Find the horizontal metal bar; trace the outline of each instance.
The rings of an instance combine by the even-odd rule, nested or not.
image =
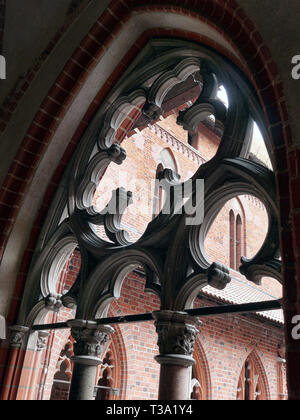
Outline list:
[[[31,328],[32,331],[46,330],[49,329],[55,330],[56,329],[65,329],[69,328],[66,322],[63,322],[61,323],[46,324],[40,325],[33,325]],[[44,327],[48,327],[48,328],[44,328]],[[49,328],[50,326],[52,328]]]
[[[225,305],[209,307],[204,307],[183,311],[190,315],[202,317],[207,316],[213,316],[225,314],[238,313],[263,312],[263,311],[276,310],[281,309],[281,303],[277,300],[272,300],[269,301],[231,305]],[[97,319],[95,321],[97,325],[104,325],[132,323],[153,321],[152,313],[144,313],[146,314],[128,315],[117,317],[113,317]],[[69,328],[67,322],[53,324],[37,325],[32,326],[32,331],[56,329],[64,329]]]
[[[269,301],[266,301],[250,303],[232,305],[228,305],[213,307],[206,307],[188,310],[186,311],[189,315],[194,316],[208,316],[225,314],[236,313],[265,312],[263,311],[276,310],[281,309],[281,303],[277,300],[273,300]]]

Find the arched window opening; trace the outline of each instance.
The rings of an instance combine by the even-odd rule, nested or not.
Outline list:
[[[195,366],[193,366],[192,371],[191,390],[191,400],[205,400],[206,398],[205,392],[202,381],[202,378],[198,378],[197,372]]]
[[[229,214],[230,234],[230,241],[229,245],[230,259],[229,257],[230,263],[230,268],[234,269],[235,267],[235,219],[233,211],[231,210]]]
[[[57,370],[54,376],[50,399],[51,400],[68,400],[70,392],[71,382],[73,371],[73,365],[72,358],[74,355],[74,348],[73,350],[74,341],[72,337],[70,337],[64,348],[61,352],[56,366]],[[99,367],[99,370],[94,391],[95,396],[95,400],[106,400],[115,399],[119,394],[119,380],[115,363],[115,357],[112,342],[104,357],[103,362]]]
[[[230,210],[229,215],[229,260],[230,268],[234,270],[239,271],[239,267],[241,263],[241,258],[243,254],[244,250],[243,235],[243,226],[242,219],[240,215],[235,216],[233,210]]]
[[[170,148],[165,148],[160,152],[159,156],[161,160],[161,166],[164,168],[169,168],[173,170],[173,171],[177,173],[178,171],[178,166],[176,160],[172,151]]]
[[[202,348],[198,343],[197,349],[194,353],[194,357],[196,362],[191,369],[190,399],[195,400],[206,400],[210,399],[210,375],[209,375],[207,362],[204,350]]]
[[[158,158],[162,161],[158,165],[156,169],[155,180],[156,181],[154,190],[153,199],[153,214],[152,219],[158,216],[162,209],[163,208],[165,196],[163,188],[159,184],[159,182],[162,178],[162,173],[165,169],[169,169],[180,178],[178,174],[178,166],[175,158],[173,152],[168,148],[164,148],[160,153]]]
[[[217,98],[225,105],[228,110],[229,107],[229,101],[227,93],[225,87],[222,85],[220,85],[217,94]]]
[[[240,90],[239,78],[223,76],[215,67],[218,61],[209,57],[199,60],[198,46],[196,55],[188,60],[174,57],[177,64],[172,68],[172,60],[159,50],[160,46],[153,41],[148,50],[155,46],[160,63],[154,75],[136,65],[136,73],[127,79],[125,75],[119,86],[99,109],[99,114],[81,141],[70,171],[70,188],[61,188],[61,203],[68,201],[69,220],[65,229],[69,236],[71,231],[80,247],[83,267],[79,276],[72,276],[73,282],[66,283],[67,270],[73,271],[75,258],[69,254],[70,261],[64,258],[57,266],[65,270],[57,286],[57,295],[66,294],[59,304],[68,305],[75,300],[82,314],[93,319],[95,312],[107,314],[106,310],[129,311],[136,314],[162,307],[171,309],[187,307],[186,300],[201,293],[197,275],[203,272],[203,285],[207,280],[210,288],[223,290],[228,282],[228,264],[232,270],[239,270],[241,256],[246,254],[245,237],[254,250],[257,241],[250,241],[244,227],[260,232],[255,218],[249,223],[247,214],[238,202],[236,195],[260,192],[259,197],[263,197],[264,187],[263,181],[270,178],[265,168],[261,168],[261,176],[257,177],[257,165],[245,157],[250,142],[237,134],[246,132],[250,116],[246,111],[252,107],[251,91],[245,87],[240,101],[231,105],[229,118],[223,104],[216,102],[214,93],[219,79],[227,83],[230,100],[234,102]],[[147,227],[151,220],[161,212],[164,204],[164,190],[156,183],[154,195],[146,200],[153,179],[158,179],[165,168],[178,172],[175,155],[178,159],[184,177],[193,171],[195,182],[201,174],[208,186],[208,193],[204,200],[208,210],[203,223],[197,227],[184,227],[186,216],[178,217],[175,211]],[[120,354],[109,349],[108,345],[102,352],[106,355],[91,389],[95,385],[94,397],[98,400],[113,399],[120,387],[120,373],[116,373],[115,354],[121,359]],[[238,382],[237,399],[264,399],[263,381],[252,359],[246,359]],[[73,370],[71,345],[61,352],[54,377],[51,399],[67,399]],[[188,371],[191,387],[189,396],[193,399],[206,400],[211,388],[206,370],[198,366]],[[171,105],[177,109],[183,107],[177,119],[190,138],[195,133],[195,150],[185,141],[180,140],[181,133],[175,126],[173,133],[168,133],[159,120],[171,110]],[[199,68],[203,71],[203,94],[185,79],[187,75]],[[122,199],[122,210],[113,211],[107,207],[116,190]],[[271,195],[266,194],[266,204],[271,216],[275,207],[273,190]],[[142,346],[153,360],[153,335]],[[168,89],[178,80],[186,84],[171,97]],[[38,272],[49,261],[42,255],[34,272]],[[155,298],[146,302],[143,295],[146,290],[155,293]],[[222,265],[216,276],[209,260],[213,263],[220,261]],[[186,104],[191,90],[199,100]],[[123,276],[133,273],[122,292]],[[201,165],[213,156],[217,158],[198,172]],[[24,309],[31,308],[32,302],[25,296]],[[47,287],[38,294],[47,302]],[[108,240],[100,241],[95,232],[100,236],[103,229]],[[125,137],[128,123],[135,133]],[[194,188],[189,197],[191,203],[198,192]],[[176,293],[170,293],[173,280],[176,279]],[[267,262],[274,257],[266,251],[264,255]],[[54,232],[56,221],[47,219]],[[130,182],[135,180],[136,191],[131,191]],[[204,251],[205,243],[209,245],[206,259]],[[250,260],[249,267],[257,271],[256,266]],[[139,360],[137,355],[133,354],[132,364]],[[136,248],[129,246],[141,238]],[[224,87],[223,98],[229,108]],[[142,280],[139,271],[142,265],[144,271]],[[200,143],[205,155],[198,153]],[[132,195],[136,204],[130,207]],[[273,249],[277,245],[276,238],[272,242]],[[163,273],[167,265],[168,277]],[[145,73],[149,79],[141,80]],[[140,114],[134,119],[132,112]],[[154,392],[150,388],[149,399]],[[251,206],[260,206],[254,201]],[[45,250],[48,245],[45,235]],[[146,358],[141,358],[144,367]],[[115,297],[119,301],[113,306]],[[33,277],[30,284],[36,284]],[[170,110],[165,106],[169,102]]]
[[[102,377],[98,382],[97,386],[96,387],[97,391],[95,400],[109,400],[110,398],[110,393],[112,389],[113,385],[112,372],[111,370],[108,366],[103,372]]]
[[[235,248],[236,256],[236,263],[235,268],[238,272],[241,261],[242,251],[242,221],[240,215],[238,215],[236,219],[236,250]]]
[[[115,361],[113,353],[111,349],[109,349],[106,354],[103,360],[103,363],[100,370],[100,377],[95,388],[95,400],[108,400],[115,399],[115,397],[119,395],[119,388],[116,388],[117,381],[115,365]]]
[[[55,374],[54,378],[53,383],[50,400],[68,400],[69,396],[71,382],[72,372],[69,371],[69,367],[68,362],[64,361],[61,363],[60,370]]]
[[[74,338],[70,337],[64,348],[61,352],[57,364],[57,371],[54,376],[52,389],[51,392],[50,400],[68,400],[70,391],[71,382],[73,369],[73,364],[71,359],[74,355],[74,351],[73,347],[74,343]]]
[[[268,168],[268,169],[273,170],[273,168],[269,153],[263,136],[257,123],[253,121],[253,126],[251,144],[249,152],[249,159],[256,162],[261,164]]]
[[[237,394],[237,400],[266,400],[266,394],[261,372],[260,371],[259,367],[253,358],[250,356],[246,360],[241,372],[238,383]]]
[[[283,342],[278,345],[277,371],[278,383],[278,399],[281,400],[285,400],[287,399],[286,378],[286,348],[284,343]]]
[[[162,187],[159,186],[157,182],[156,182],[153,200],[153,220],[159,214],[162,208],[163,204],[163,192]],[[159,179],[159,175],[163,170],[164,168],[162,164],[161,163],[157,166],[156,175],[156,181],[158,180]]]

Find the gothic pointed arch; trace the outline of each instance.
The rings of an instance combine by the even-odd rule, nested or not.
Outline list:
[[[192,382],[191,387],[192,389],[191,398],[197,400],[211,400],[211,380],[209,366],[207,358],[203,347],[199,339],[198,339],[195,347],[194,358],[196,362],[192,369]]]
[[[230,281],[228,268],[216,262],[209,264],[202,249],[203,240],[215,216],[215,209],[229,197],[245,192],[254,193],[266,203],[270,220],[270,227],[267,240],[254,258],[242,261],[242,271],[249,280],[258,283],[266,273],[281,280],[281,264],[277,257],[279,244],[279,215],[274,187],[274,174],[249,161],[247,154],[249,116],[258,118],[263,127],[267,144],[272,144],[272,138],[267,135],[267,122],[251,83],[232,62],[238,61],[238,54],[232,51],[230,42],[226,38],[225,47],[231,50],[231,61],[224,59],[225,54],[216,53],[194,41],[183,41],[180,36],[162,31],[161,37],[151,41],[132,65],[129,72],[120,78],[117,71],[93,106],[92,119],[87,118],[88,129],[77,133],[80,142],[65,173],[65,177],[49,210],[45,228],[41,231],[34,259],[30,258],[31,268],[18,322],[30,326],[43,320],[44,313],[65,307],[76,308],[76,316],[84,319],[105,316],[109,304],[117,297],[126,271],[136,265],[143,265],[147,278],[146,288],[160,296],[163,308],[182,310],[191,306],[194,298],[205,284],[222,290]],[[194,132],[202,121],[213,114],[217,129],[223,135],[219,150],[215,158],[201,166],[193,178],[194,183],[188,199],[191,209],[196,193],[196,181],[202,177],[207,181],[207,192],[208,216],[197,226],[186,227],[187,220],[192,218],[193,214],[177,214],[178,203],[172,202],[170,214],[159,217],[149,224],[143,236],[134,243],[128,239],[128,232],[120,226],[124,210],[134,199],[129,191],[119,190],[112,192],[111,203],[99,212],[94,209],[92,199],[96,186],[111,161],[121,165],[127,155],[119,143],[140,118],[145,122],[154,121],[161,115],[163,106],[174,86],[184,84],[196,72],[200,72],[203,88],[196,102],[181,113],[178,122],[190,133]],[[51,289],[52,283],[40,279],[47,277],[47,273],[59,266],[59,257],[66,249],[64,245],[66,231],[73,238],[81,251],[82,265],[78,278],[65,296],[59,293],[52,297]],[[229,109],[225,109],[215,97],[216,81],[225,85],[229,93]],[[110,241],[101,241],[92,228],[99,225],[103,227]],[[168,173],[166,177],[171,191],[184,188],[185,183],[176,183]],[[120,205],[114,214],[111,210],[117,198]],[[50,243],[54,245],[57,253],[53,254]],[[174,260],[181,268],[176,272]],[[153,51],[155,58],[149,65],[149,57],[153,57]],[[66,230],[59,229],[63,222]],[[193,53],[187,58],[187,50]],[[166,45],[171,48],[166,53]],[[169,242],[171,235],[174,242]]]
[[[235,228],[236,234],[236,270],[240,269],[239,268],[240,263],[242,255],[243,249],[243,225],[242,220],[240,215],[238,214],[236,218],[236,230]]]
[[[177,13],[181,14],[182,13],[184,12],[184,8],[181,9],[180,7],[177,11]],[[201,12],[199,15],[200,18],[201,14]],[[189,5],[186,6],[189,7]],[[219,9],[219,6],[218,7]]]
[[[83,135],[68,169],[67,185],[62,189],[51,207],[48,218],[49,229],[44,231],[40,239],[41,248],[31,268],[28,283],[32,286],[24,296],[19,318],[22,323],[32,324],[46,312],[63,306],[76,308],[76,316],[86,319],[104,316],[111,301],[118,296],[127,271],[138,265],[143,266],[147,275],[146,290],[159,294],[163,308],[182,310],[190,306],[198,291],[206,284],[223,289],[230,281],[228,268],[216,261],[209,263],[203,251],[203,242],[210,226],[225,201],[242,193],[252,193],[265,203],[270,219],[268,235],[260,250],[252,259],[243,259],[240,270],[250,281],[259,282],[263,272],[280,279],[281,264],[277,257],[279,245],[278,216],[274,174],[263,166],[248,159],[249,128],[251,119],[258,115],[264,121],[258,99],[255,95],[248,80],[219,54],[201,45],[180,40],[157,39],[152,41],[136,61],[128,78],[123,77],[114,85],[107,100],[99,108],[87,132]],[[126,158],[126,151],[121,144],[123,139],[132,129],[157,120],[164,112],[165,102],[175,86],[184,87],[186,82],[199,89],[199,98],[178,114],[177,122],[190,134],[197,130],[200,123],[211,115],[215,115],[215,122],[221,133],[219,149],[214,157],[201,165],[190,180],[181,182],[171,169],[166,168],[163,172],[167,211],[163,211],[149,223],[145,232],[137,241],[131,241],[127,231],[122,225],[122,217],[127,206],[137,206],[131,192],[122,187],[111,192],[111,200],[101,211],[93,206],[93,198],[98,184],[105,181],[104,173],[110,164],[122,165]],[[76,246],[80,249],[82,262],[80,272],[75,282],[66,294],[54,293],[53,279],[66,261],[67,256]],[[241,218],[237,215],[235,227],[235,269],[242,255],[241,244]],[[196,217],[203,207],[203,197],[199,196],[199,182],[202,178],[205,182],[205,214],[202,220]],[[229,99],[228,109],[215,93],[221,85],[226,87]],[[97,225],[103,228],[109,241],[101,238],[94,232]],[[167,156],[161,156],[165,161],[172,160],[172,165],[176,166],[171,153],[166,149]]]
[[[270,393],[268,381],[266,373],[262,362],[256,351],[252,351],[247,357],[244,363],[239,377],[237,389],[237,400],[270,400]]]
[[[235,267],[235,218],[233,210],[231,208],[229,215],[229,241],[230,239],[229,248],[229,254],[230,252],[229,260],[230,268],[234,269]]]
[[[60,353],[57,363],[56,367],[56,371],[53,378],[53,382],[51,391],[50,400],[68,400],[73,370],[73,366],[72,357],[74,356],[74,352],[73,348],[74,340],[71,336],[68,340],[64,346]]]

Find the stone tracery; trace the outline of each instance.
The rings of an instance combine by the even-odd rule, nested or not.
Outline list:
[[[33,286],[34,292],[30,299],[24,298],[19,322],[30,327],[41,310],[55,310],[67,302],[77,306],[77,319],[93,319],[104,314],[122,282],[120,274],[129,267],[142,264],[147,274],[147,288],[160,296],[162,309],[176,311],[190,308],[200,289],[208,284],[217,288],[224,288],[230,280],[228,269],[218,262],[208,263],[203,248],[204,240],[210,226],[221,207],[228,199],[239,194],[252,194],[265,203],[269,216],[269,231],[265,242],[257,254],[250,260],[242,259],[241,271],[250,280],[258,283],[263,275],[280,279],[280,262],[277,257],[279,247],[278,238],[278,218],[274,177],[271,171],[247,159],[249,147],[249,128],[253,103],[258,107],[256,99],[244,82],[220,57],[201,48],[191,45],[193,57],[187,59],[185,47],[178,41],[168,53],[160,52],[150,66],[137,63],[135,69],[136,77],[127,82],[124,78],[114,88],[109,99],[100,110],[78,149],[70,171],[68,195],[61,197],[68,209],[68,216],[44,241],[46,245],[32,267],[29,283]],[[142,114],[150,121],[156,120],[162,113],[163,101],[170,90],[196,72],[200,72],[202,87],[198,100],[180,114],[178,121],[192,137],[197,130],[199,123],[210,115],[214,115],[216,128],[223,133],[221,143],[216,156],[202,165],[193,177],[193,191],[188,199],[191,203],[195,199],[197,179],[205,179],[205,198],[206,214],[201,226],[186,226],[186,211],[181,214],[158,215],[149,225],[142,237],[136,243],[131,243],[120,226],[122,212],[131,199],[130,191],[119,191],[115,194],[124,196],[124,205],[118,208],[117,214],[99,214],[92,204],[95,189],[110,162],[122,163],[126,156],[125,150],[117,144],[124,135],[119,132],[127,118],[133,121],[132,112],[136,113],[135,118]],[[62,300],[53,293],[53,288],[47,277],[49,272],[60,268],[66,262],[60,256],[78,244],[82,257],[82,267],[76,282]],[[229,95],[229,108],[216,98],[217,87],[223,84]],[[111,243],[99,238],[91,228],[90,224],[103,224]],[[156,49],[164,46],[164,40],[156,42]],[[182,188],[183,184],[177,183],[172,188]],[[40,281],[36,281],[37,273],[42,275]],[[172,243],[167,237],[174,234]],[[158,244],[163,253],[157,253]],[[82,353],[89,353],[86,347]],[[148,60],[151,55],[148,50]],[[235,80],[235,76],[242,87]]]

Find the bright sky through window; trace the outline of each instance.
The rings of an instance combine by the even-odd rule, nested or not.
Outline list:
[[[262,135],[258,126],[254,121],[254,125],[252,141],[250,152],[255,155],[258,159],[264,163],[268,168],[272,170],[272,166],[268,152]]]
[[[223,102],[226,107],[227,109],[229,104],[229,103],[227,94],[225,89],[224,86],[220,86],[218,91],[217,98],[219,99]]]

